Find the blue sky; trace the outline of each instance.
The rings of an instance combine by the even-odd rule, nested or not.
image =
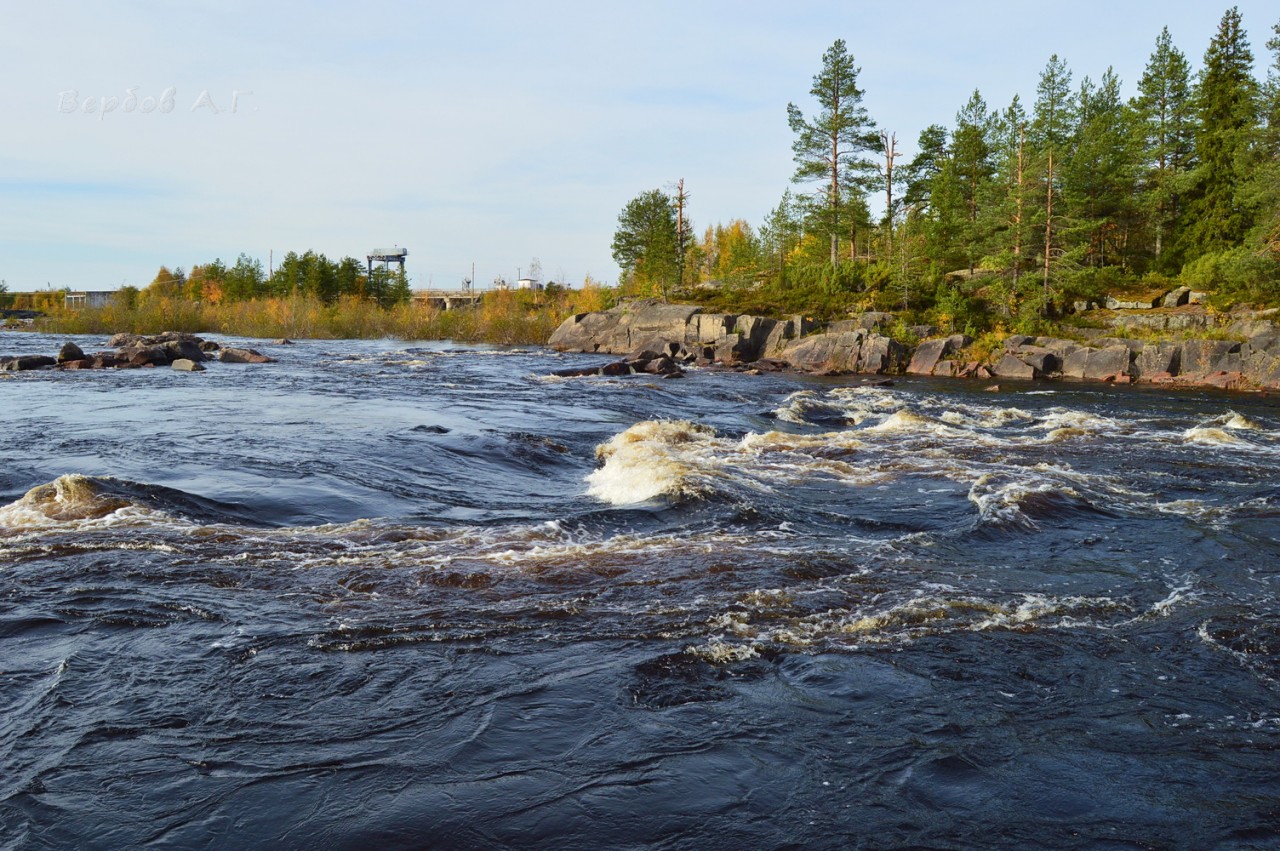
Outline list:
[[[414,286],[454,287],[475,263],[478,284],[515,275],[537,256],[546,278],[616,280],[610,245],[618,212],[636,194],[684,178],[695,228],[740,217],[756,225],[775,204],[793,172],[785,104],[812,111],[807,93],[824,49],[842,37],[860,67],[865,106],[877,125],[895,132],[908,159],[920,131],[932,122],[948,124],[976,87],[994,109],[1020,94],[1029,103],[1039,73],[1053,52],[1066,59],[1076,82],[1114,66],[1130,96],[1162,26],[1169,25],[1175,43],[1197,67],[1227,3],[1080,0],[1067,6],[1016,2],[648,2],[297,3],[289,2],[82,3],[5,1],[0,36],[0,276],[13,291],[58,286],[99,289],[146,284],[161,264],[183,267],[244,252],[261,260],[311,248],[336,258],[387,245],[407,246]],[[1264,45],[1280,15],[1273,1],[1238,4],[1261,71],[1271,59]],[[170,109],[141,110],[172,88]],[[124,111],[131,88],[138,105]]]

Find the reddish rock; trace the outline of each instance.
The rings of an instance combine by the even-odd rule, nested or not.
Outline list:
[[[1240,389],[1244,385],[1243,376],[1240,372],[1228,372],[1222,371],[1206,375],[1202,380],[1203,384],[1221,389],[1232,390]]]
[[[916,349],[906,370],[907,374],[922,375],[929,375],[934,374],[935,368],[946,353],[949,345],[949,340],[945,339],[924,340]]]
[[[991,371],[998,377],[1005,378],[1030,380],[1038,377],[1039,371],[1033,366],[1024,362],[1012,354],[1005,354]]]

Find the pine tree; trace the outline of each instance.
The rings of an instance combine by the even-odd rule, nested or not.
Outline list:
[[[1031,206],[1029,173],[1031,152],[1028,141],[1028,119],[1019,97],[1015,95],[1010,105],[1003,112],[996,127],[994,155],[997,171],[992,190],[993,199],[990,205],[992,223],[990,228],[997,240],[999,256],[1003,258],[1005,270],[1001,295],[1001,310],[1006,315],[1013,315],[1021,298],[1021,279],[1027,256],[1028,222]]]
[[[1075,116],[1070,91],[1071,73],[1064,62],[1054,53],[1041,75],[1037,88],[1037,97],[1031,127],[1031,135],[1037,155],[1037,170],[1041,185],[1041,200],[1043,205],[1037,212],[1043,232],[1042,269],[1042,311],[1047,312],[1050,305],[1052,262],[1059,251],[1057,228],[1062,215],[1062,209],[1055,210],[1055,203],[1060,202],[1061,189],[1060,185],[1062,164],[1074,134]]]
[[[1250,225],[1250,218],[1238,193],[1244,177],[1240,171],[1257,119],[1257,86],[1251,75],[1253,57],[1238,9],[1234,7],[1225,13],[1205,55],[1197,95],[1198,129],[1196,137],[1196,151],[1199,163],[1195,173],[1195,186],[1190,208],[1191,218],[1188,235],[1192,254],[1196,256],[1240,245]]]
[[[816,195],[814,206],[815,220],[819,228],[830,240],[830,258],[833,265],[838,262],[840,240],[846,230],[856,233],[862,198],[876,172],[875,164],[866,159],[867,154],[876,150],[879,141],[867,112],[861,104],[863,93],[857,86],[858,70],[843,40],[836,40],[822,57],[822,69],[814,78],[810,93],[821,107],[812,121],[806,120],[801,110],[792,103],[787,106],[789,127],[796,136],[792,148],[797,168],[792,182],[822,181],[823,187]],[[856,236],[850,241],[856,251]]]

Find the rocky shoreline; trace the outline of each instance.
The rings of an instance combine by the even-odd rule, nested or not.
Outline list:
[[[1151,342],[1106,335],[1106,331],[1086,331],[1087,341],[1011,335],[1000,349],[981,359],[971,354],[972,339],[960,334],[927,338],[911,349],[879,330],[893,318],[888,314],[872,313],[819,328],[803,317],[780,319],[747,315],[704,313],[699,306],[637,302],[601,312],[577,314],[564,321],[547,342],[550,347],[565,352],[625,355],[626,359],[604,367],[559,371],[560,375],[652,373],[671,377],[685,364],[713,365],[750,370],[789,370],[815,374],[914,375],[1013,380],[1059,379],[1127,384],[1138,383],[1257,391],[1280,389],[1280,330],[1270,320],[1252,321],[1245,327],[1251,334],[1243,341],[1197,338]]]
[[[215,360],[226,363],[270,363],[276,360],[253,349],[225,347],[215,342],[184,332],[166,332],[156,335],[115,334],[105,345],[112,350],[87,354],[73,342],[65,343],[56,356],[33,355],[18,357],[0,357],[0,371],[24,371],[42,369],[83,370],[88,369],[128,369],[166,367],[180,371],[195,372],[204,371],[203,362]]]

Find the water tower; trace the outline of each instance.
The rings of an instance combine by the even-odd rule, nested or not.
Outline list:
[[[374,262],[380,263],[383,269],[387,269],[393,263],[399,263],[401,273],[404,272],[405,259],[409,253],[407,249],[397,247],[392,249],[372,249],[367,256],[367,273],[371,278]]]

